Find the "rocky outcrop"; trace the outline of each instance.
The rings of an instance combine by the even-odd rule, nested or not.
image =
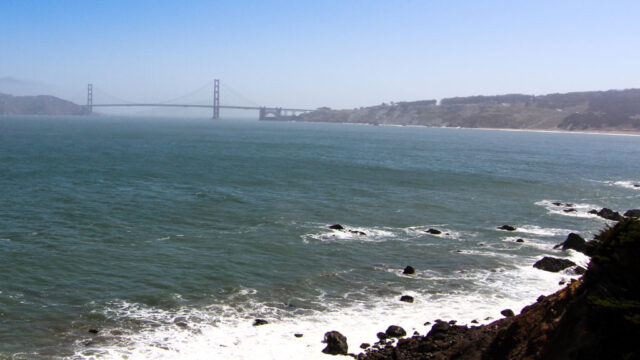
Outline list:
[[[323,342],[324,342],[328,345],[321,352],[332,355],[347,355],[348,349],[347,338],[338,331],[332,331],[325,333]]]
[[[614,221],[619,221],[623,219],[623,216],[622,216],[617,212],[607,208],[603,208],[596,214],[599,216],[605,219],[611,220]]]
[[[565,288],[549,296],[540,296],[537,302],[522,309],[520,315],[505,318],[486,325],[477,327],[457,326],[438,321],[427,335],[400,339],[395,347],[376,350],[368,349],[357,359],[378,360],[427,359],[490,360],[522,359],[533,360],[553,359],[584,360],[609,359],[640,359],[637,341],[640,337],[640,261],[640,220],[626,219],[597,235],[593,256],[586,272],[580,280],[574,280]]]
[[[626,211],[624,214],[625,217],[640,218],[640,209],[633,209]]]
[[[558,272],[565,269],[576,265],[575,263],[569,260],[565,259],[556,258],[550,257],[544,257],[535,263],[534,263],[533,267],[539,269],[551,272]]]
[[[503,225],[499,227],[498,228],[498,229],[508,231],[515,231],[516,229],[516,228],[510,225],[505,225],[507,224]]]
[[[556,248],[562,247],[560,248],[564,251],[570,249],[572,249],[576,251],[581,252],[586,254],[586,249],[587,247],[585,239],[579,235],[574,233],[570,233],[564,242],[553,247]]]

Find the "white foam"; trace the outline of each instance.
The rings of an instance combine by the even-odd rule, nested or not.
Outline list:
[[[461,232],[456,231],[446,228],[447,224],[439,224],[435,225],[429,225],[413,226],[399,229],[407,235],[414,237],[418,237],[427,235],[432,236],[444,238],[456,239],[460,239],[464,236]],[[432,234],[427,231],[430,229],[435,229],[441,232],[440,234]],[[473,236],[473,234],[464,234],[464,235]]]
[[[545,207],[550,214],[554,214],[572,217],[585,218],[595,218],[602,219],[596,214],[592,214],[588,212],[592,210],[597,210],[601,208],[601,206],[591,204],[579,203],[571,203],[571,206],[568,206],[568,204],[557,201],[549,200],[543,200],[535,203],[537,205]],[[553,204],[555,203],[562,203],[559,205]],[[571,211],[564,211],[566,210],[573,210]]]
[[[345,228],[341,230],[328,229],[329,225],[323,225],[320,231],[316,233],[302,235],[301,238],[306,242],[313,240],[327,242],[362,241],[360,242],[379,242],[391,240],[398,240],[397,234],[390,228],[381,228],[353,227],[345,226]]]
[[[171,311],[121,301],[110,304],[104,311],[109,318],[136,322],[143,328],[137,331],[124,330],[123,335],[102,344],[82,345],[88,338],[79,340],[74,358],[133,359],[320,359],[326,360],[328,356],[321,352],[324,346],[321,342],[325,331],[336,330],[347,336],[350,352],[360,352],[359,345],[363,342],[373,343],[377,340],[375,334],[393,324],[401,326],[411,335],[415,329],[424,335],[430,328],[422,324],[427,321],[456,319],[459,324],[468,324],[474,319],[484,323],[487,317],[500,318],[500,310],[510,308],[517,313],[522,307],[531,303],[542,293],[546,294],[559,287],[558,282],[572,276],[541,271],[528,265],[505,270],[456,273],[442,278],[466,277],[479,285],[478,291],[447,290],[437,294],[413,290],[393,289],[415,297],[414,304],[400,302],[397,296],[373,298],[367,295],[368,301],[353,301],[350,306],[340,307],[324,299],[327,311],[311,310],[302,315],[296,315],[250,300],[235,307],[217,303],[203,308],[183,308]],[[251,323],[257,317],[267,319],[270,324],[254,327]],[[297,332],[305,335],[300,338],[294,337]],[[100,331],[108,334],[109,328]]]
[[[572,232],[576,232],[577,231],[567,229],[557,228],[545,228],[534,225],[523,225],[525,226],[520,226],[516,228],[515,232],[531,234],[539,236],[547,236],[549,237],[554,236],[567,235]]]
[[[636,190],[640,191],[640,186],[634,186],[636,185],[640,185],[640,181],[626,180],[624,181],[600,181],[603,183],[613,186],[623,187],[623,188]]]

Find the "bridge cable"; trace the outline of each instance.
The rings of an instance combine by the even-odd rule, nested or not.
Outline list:
[[[227,84],[226,82],[221,81],[222,84],[226,89],[231,91],[231,92],[242,100],[243,100],[249,103],[254,106],[258,107],[262,106],[261,105],[247,98]]]
[[[195,94],[212,85],[214,81],[209,81],[209,82],[205,84],[199,88],[184,95],[174,98],[160,102],[158,103],[161,104],[166,104],[180,100],[186,98]]]

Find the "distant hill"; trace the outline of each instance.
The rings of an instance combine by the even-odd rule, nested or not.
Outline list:
[[[324,108],[296,117],[299,121],[358,123],[398,125],[418,125],[443,127],[492,128],[551,130],[556,129],[598,131],[619,131],[640,132],[640,89],[587,92],[579,92],[538,96],[517,94],[485,96],[460,97],[444,99],[439,104],[434,100],[395,103],[350,110],[333,110]]]
[[[88,113],[86,108],[68,101],[52,96],[45,95],[31,96],[14,96],[0,93],[0,115],[7,114],[43,115],[82,115]]]

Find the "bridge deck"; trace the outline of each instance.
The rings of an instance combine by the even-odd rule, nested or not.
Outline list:
[[[92,104],[91,107],[181,107],[186,108],[190,107],[195,108],[209,108],[213,109],[214,105],[186,104],[165,104],[143,103],[126,103],[124,104]],[[314,110],[308,109],[282,108],[274,107],[241,106],[225,105],[220,105],[219,108],[228,109],[251,110],[257,110],[264,109],[275,110],[279,109],[283,111],[298,111],[303,112],[312,111]]]

